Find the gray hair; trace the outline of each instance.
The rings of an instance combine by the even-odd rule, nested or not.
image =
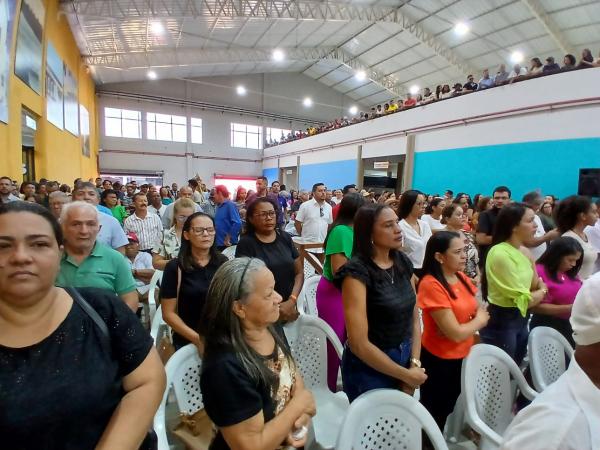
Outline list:
[[[256,273],[266,268],[265,262],[257,258],[242,257],[225,262],[215,273],[208,290],[202,316],[199,327],[199,333],[206,341],[206,352],[219,351],[224,347],[233,349],[245,370],[256,382],[264,382],[266,386],[273,386],[277,381],[270,370],[264,363],[264,358],[255,351],[246,341],[241,319],[233,311],[235,301],[246,304],[248,297],[254,290],[254,281]],[[293,365],[293,361],[285,341],[272,325],[268,327],[277,345]]]
[[[64,192],[60,191],[55,191],[51,193],[50,193],[48,197],[49,200],[58,199],[63,199],[68,201],[69,200],[69,196]]]
[[[94,212],[98,221],[99,221],[100,217],[99,216],[99,212],[95,206],[83,201],[76,201],[64,205],[61,212],[60,219],[60,223],[64,224],[68,218],[69,215],[72,210],[82,209],[92,211]]]

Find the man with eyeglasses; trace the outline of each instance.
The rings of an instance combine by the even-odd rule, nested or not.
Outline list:
[[[303,202],[295,219],[295,226],[298,233],[301,236],[304,243],[324,243],[325,239],[327,235],[328,227],[333,221],[332,208],[326,201],[326,186],[322,183],[315,183],[312,189],[313,199]],[[315,250],[314,253],[322,253],[322,250]]]

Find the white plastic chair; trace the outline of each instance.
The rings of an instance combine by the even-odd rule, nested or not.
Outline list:
[[[316,316],[318,316],[318,313],[316,299],[316,294],[318,285],[322,277],[318,275],[314,275],[305,279],[302,289],[298,297],[297,303],[297,307],[300,314],[306,314]]]
[[[161,331],[161,327],[169,327],[164,321],[162,315],[162,310],[160,305],[156,311],[153,318],[151,325],[150,334],[154,341],[154,345],[157,346],[162,336],[160,333]]]
[[[305,386],[312,391],[317,407],[318,414],[313,418],[314,438],[316,443],[323,449],[334,449],[338,431],[349,404],[348,398],[345,393],[341,392],[334,393],[329,390],[327,382],[327,349],[326,342],[329,341],[335,349],[341,360],[343,349],[339,339],[329,325],[320,318],[308,315],[302,315],[296,320],[297,334],[294,342],[291,346],[293,355],[303,377]]]
[[[156,294],[158,290],[158,285],[162,280],[163,275],[163,271],[159,270],[155,270],[149,284],[148,299],[148,312],[149,322],[152,323],[157,307],[157,301]]]
[[[386,389],[375,389],[367,392],[358,397],[350,406],[339,432],[336,448],[340,450],[349,450],[353,449],[368,450],[393,449],[422,449],[422,429],[427,435],[436,450],[447,450],[447,446],[441,433],[434,420],[426,409],[414,398],[398,390]]]
[[[503,435],[513,418],[514,391],[512,384],[511,377],[522,393],[527,399],[533,400],[537,394],[527,383],[521,371],[515,362],[506,352],[495,346],[484,344],[478,344],[473,346],[468,356],[463,360],[461,382],[462,394],[465,399],[466,407],[465,418],[467,423],[477,432],[481,435],[480,450],[495,449],[500,447]]]
[[[528,351],[530,363],[530,370],[534,387],[538,392],[542,392],[547,387],[559,378],[565,371],[568,365],[568,360],[572,360],[574,351],[569,342],[559,332],[552,328],[541,326],[535,328],[530,332],[528,342]]]
[[[305,279],[307,279],[311,277],[316,275],[316,271],[314,267],[305,259],[303,259],[304,269],[304,275]]]
[[[235,259],[236,245],[232,245],[232,246],[225,248],[221,253],[225,256],[230,260]]]
[[[167,380],[166,388],[161,403],[155,416],[153,425],[158,438],[158,450],[170,450],[166,430],[166,421],[165,412],[167,400],[169,396],[170,389],[173,388],[179,412],[189,414],[193,414],[203,407],[202,396],[200,388],[201,360],[196,347],[192,344],[189,344],[179,350],[170,358],[165,367]]]

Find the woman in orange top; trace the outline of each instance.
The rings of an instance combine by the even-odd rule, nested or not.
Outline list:
[[[428,380],[421,387],[421,402],[432,415],[442,431],[447,417],[452,411],[461,390],[461,370],[463,358],[467,356],[474,341],[474,334],[488,323],[489,315],[485,307],[479,306],[475,298],[476,288],[472,281],[463,273],[466,261],[465,244],[457,232],[440,231],[431,237],[427,244],[423,266],[423,276],[418,286],[417,302],[423,313],[423,327],[421,359],[423,366],[427,368]]]

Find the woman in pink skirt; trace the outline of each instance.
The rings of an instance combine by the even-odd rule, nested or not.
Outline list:
[[[333,279],[338,270],[351,258],[353,245],[353,223],[356,212],[364,203],[364,197],[357,193],[348,193],[342,199],[337,217],[332,226],[325,241],[325,260],[322,277],[317,288],[316,296],[318,315],[332,327],[343,345],[346,340],[346,335],[344,319],[344,312],[341,292],[333,283]],[[334,393],[337,389],[337,378],[340,362],[333,347],[328,342],[328,386]]]

